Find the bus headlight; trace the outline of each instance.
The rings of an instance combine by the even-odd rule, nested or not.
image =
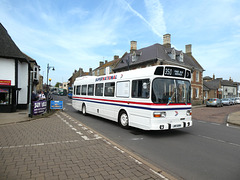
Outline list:
[[[186,114],[187,116],[191,116],[192,115],[192,111],[191,110],[187,110]]]
[[[166,116],[166,112],[154,112],[153,115],[153,117],[160,118],[165,118]]]

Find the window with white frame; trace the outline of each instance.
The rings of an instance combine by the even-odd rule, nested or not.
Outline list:
[[[199,98],[199,88],[195,88],[195,98]]]
[[[199,73],[200,72],[196,71],[196,82],[199,82]]]

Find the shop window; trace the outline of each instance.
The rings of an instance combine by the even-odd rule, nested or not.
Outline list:
[[[0,105],[9,105],[10,103],[10,90],[6,88],[0,88]]]

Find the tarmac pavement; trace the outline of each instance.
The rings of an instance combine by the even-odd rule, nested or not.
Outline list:
[[[89,179],[87,180],[115,179],[176,179],[175,178],[118,145],[61,111],[56,112],[50,116],[37,119],[30,119],[26,110],[13,113],[0,113],[0,179],[48,179]]]
[[[106,179],[175,179],[174,177],[156,167],[148,162],[111,141],[63,112],[59,111],[49,116],[38,116],[34,118],[29,118],[27,109],[11,113],[0,113],[0,179],[90,179],[97,180]],[[236,125],[240,125],[240,111],[229,114],[227,122]]]

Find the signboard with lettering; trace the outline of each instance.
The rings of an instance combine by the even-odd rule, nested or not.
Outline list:
[[[51,109],[63,109],[63,101],[51,101],[50,108]]]
[[[185,73],[185,69],[174,67],[165,67],[164,75],[167,76],[183,77],[184,77]]]
[[[33,101],[33,115],[44,114],[42,113],[46,112],[47,102],[45,101]]]
[[[12,86],[11,85],[11,80],[0,80],[0,85]]]

